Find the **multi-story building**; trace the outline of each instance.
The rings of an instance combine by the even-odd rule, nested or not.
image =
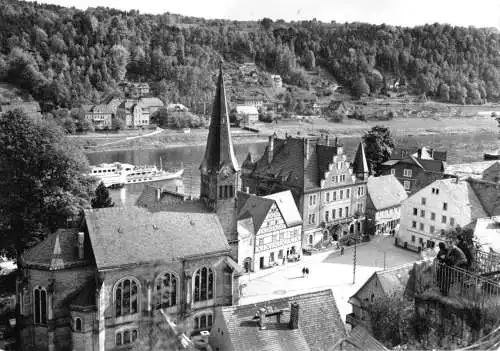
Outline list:
[[[107,105],[102,104],[98,105],[83,105],[82,110],[84,114],[86,120],[90,122],[93,126],[95,130],[104,130],[112,128],[112,116],[113,114],[111,109]]]
[[[241,115],[241,125],[246,126],[251,126],[255,124],[259,119],[259,115],[258,111],[256,107],[252,105],[248,106],[249,105],[237,105],[236,108],[236,112],[240,117]]]
[[[402,149],[395,149],[391,156],[391,160],[387,161],[381,165],[381,174],[385,175],[390,174],[394,175],[401,183],[404,187],[408,194],[412,194],[428,185],[434,181],[443,178],[445,169],[446,153],[437,151],[423,147],[424,148],[414,150]]]
[[[256,271],[279,264],[285,263],[291,255],[302,253],[301,237],[302,221],[290,190],[266,196],[259,196],[238,192],[238,220],[237,224],[238,238],[238,263],[244,267],[245,271]]]
[[[140,103],[136,100],[131,100],[129,99],[124,101],[118,106],[117,111],[117,117],[122,119],[124,121],[127,128],[138,128],[150,125],[150,116],[149,112],[145,113],[145,111]]]
[[[148,341],[149,331],[154,322],[155,311],[162,309],[172,316],[175,320],[186,324],[188,333],[210,329],[216,317],[214,306],[231,305],[237,301],[240,268],[230,257],[230,248],[223,233],[220,222],[215,214],[198,214],[164,211],[152,213],[141,207],[115,207],[85,211],[84,220],[81,227],[73,230],[61,230],[53,234],[25,254],[22,267],[24,279],[20,283],[20,296],[22,316],[22,349],[51,350],[113,350],[119,347],[130,346],[140,339]]]
[[[396,229],[399,225],[400,219],[400,209],[402,201],[406,200],[408,196],[405,190],[399,181],[392,175],[387,175],[378,177],[369,177],[367,185],[368,193],[366,212],[367,224],[371,230],[371,234],[381,234],[386,233],[395,235]]]
[[[435,246],[440,241],[444,241],[441,233],[457,226],[465,227],[478,218],[487,217],[488,213],[483,206],[484,197],[478,198],[473,185],[469,181],[456,178],[450,178],[436,181],[412,195],[401,204],[401,220],[399,232],[396,236],[396,244],[400,246],[418,251]],[[498,190],[496,196],[498,200]]]
[[[303,247],[320,246],[331,240],[328,232],[325,228],[333,224],[341,224],[343,234],[363,232],[363,224],[366,205],[366,185],[368,177],[368,168],[363,146],[359,145],[352,167],[344,153],[342,145],[336,140],[334,144],[330,145],[328,135],[320,137],[295,138],[288,136],[284,139],[279,139],[274,136],[270,137],[268,145],[263,155],[258,161],[254,162],[251,157],[247,158],[242,167],[242,176],[243,188],[248,187],[250,192],[260,195],[266,195],[285,190],[291,190],[303,220]]]

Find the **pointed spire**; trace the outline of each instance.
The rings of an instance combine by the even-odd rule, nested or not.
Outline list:
[[[206,149],[204,158],[200,167],[202,174],[216,173],[220,171],[222,167],[226,166],[235,171],[239,171],[239,166],[235,156],[230,131],[230,123],[227,105],[223,71],[222,59],[220,60],[219,73],[216,91],[213,106]]]
[[[60,269],[64,268],[64,263],[62,257],[62,252],[61,248],[60,243],[59,233],[57,233],[55,239],[54,248],[51,260],[50,269],[53,270]]]
[[[368,165],[366,159],[363,143],[361,142],[358,147],[354,160],[353,165],[353,171],[357,178],[364,180],[368,177],[369,171]]]

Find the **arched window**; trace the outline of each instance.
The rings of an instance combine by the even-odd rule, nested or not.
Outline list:
[[[205,301],[213,298],[214,282],[214,275],[212,269],[207,267],[202,267],[196,271],[195,275],[194,286],[194,302]]]
[[[34,289],[34,320],[35,324],[47,324],[47,292],[45,288],[39,286]]]
[[[211,328],[213,324],[213,315],[210,313],[206,313],[208,314],[203,314],[198,316],[194,318],[194,329],[204,329]]]
[[[158,277],[155,284],[156,290],[156,309],[165,308],[171,307],[176,305],[177,287],[177,279],[174,274],[169,273],[165,273]]]
[[[122,330],[116,333],[115,338],[115,345],[117,346],[126,345],[134,343],[137,339],[138,337],[138,333],[137,329],[125,329],[127,330]]]
[[[118,317],[138,313],[138,299],[139,283],[134,279],[125,278],[117,283],[115,290],[115,316]]]
[[[75,331],[82,331],[82,322],[81,318],[77,317],[76,319],[75,317]]]

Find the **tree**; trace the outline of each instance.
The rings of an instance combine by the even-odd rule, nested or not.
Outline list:
[[[112,130],[119,131],[119,130],[123,130],[125,126],[125,121],[119,116],[114,116],[116,115],[112,116],[111,125]]]
[[[66,224],[67,219],[77,217],[83,209],[89,207],[89,198],[93,181],[85,174],[89,171],[86,157],[81,150],[69,141],[62,130],[54,122],[30,117],[18,110],[0,115],[0,251],[11,257],[16,257],[18,266],[22,267],[22,254],[26,248],[31,246],[57,228]],[[21,324],[20,305],[18,300],[16,307],[17,326]],[[20,336],[18,327],[16,336],[19,344]],[[18,274],[21,280],[23,270],[19,269]]]
[[[98,186],[95,191],[95,197],[91,199],[91,204],[92,208],[102,208],[113,207],[114,203],[111,198],[108,190],[102,181]]]
[[[390,159],[392,151],[394,148],[394,142],[389,129],[382,126],[376,126],[363,135],[363,141],[365,148],[366,156],[368,165],[373,174],[378,175],[380,174],[380,165]]]
[[[354,82],[353,89],[353,93],[358,97],[367,96],[370,92],[370,88],[368,84],[364,75],[360,74],[359,78]]]

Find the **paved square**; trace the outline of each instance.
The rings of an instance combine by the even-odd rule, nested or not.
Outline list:
[[[377,237],[368,243],[363,243],[357,247],[357,260],[355,284],[353,284],[353,247],[346,247],[343,257],[336,251],[325,252],[310,256],[304,256],[300,262],[292,263],[262,271],[244,275],[239,282],[246,284],[240,304],[250,303],[313,291],[325,289],[332,289],[335,298],[342,317],[345,322],[345,315],[352,312],[348,300],[374,272],[384,268],[384,251],[386,268],[392,267],[419,260],[421,255],[394,246],[394,237]],[[311,270],[308,278],[302,278],[302,269],[305,265]]]

